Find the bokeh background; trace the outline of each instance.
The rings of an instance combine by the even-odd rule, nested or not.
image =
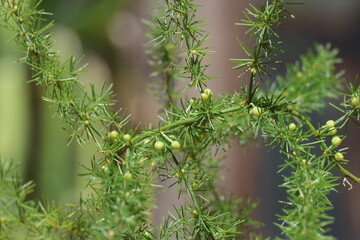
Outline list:
[[[103,81],[112,82],[117,95],[118,107],[126,108],[128,113],[132,115],[132,122],[157,123],[157,115],[161,105],[147,92],[146,85],[156,80],[149,77],[151,70],[147,63],[148,58],[144,53],[145,34],[147,30],[141,23],[141,18],[150,19],[150,0],[108,0],[104,1],[92,0],[49,0],[42,3],[43,8],[55,14],[50,18],[56,21],[55,32],[56,46],[65,58],[74,55],[78,57],[85,56],[84,61],[89,63],[88,74],[81,77],[83,81],[101,84]],[[15,45],[10,41],[11,33],[0,29],[0,155],[12,158],[21,165],[24,176],[28,180],[33,179],[37,184],[37,190],[32,197],[42,196],[62,202],[76,202],[85,183],[76,175],[84,171],[79,163],[87,164],[94,153],[93,146],[86,145],[81,148],[75,144],[67,145],[68,134],[61,129],[62,122],[54,116],[54,108],[41,100],[42,90],[36,86],[25,83],[29,77],[29,72],[24,65],[15,63],[21,56]],[[284,63],[291,63],[313,46],[314,42],[325,43],[329,42],[340,50],[340,57],[344,60],[339,69],[346,69],[345,77],[351,82],[360,71],[360,0],[314,0],[306,1],[304,5],[290,7],[290,11],[295,15],[296,19],[287,22],[280,33],[284,43],[283,48],[287,54],[279,56]],[[273,224],[276,220],[275,214],[280,212],[281,206],[278,202],[286,197],[282,189],[276,188],[282,181],[281,175],[276,174],[280,156],[274,151],[268,151],[263,145],[259,144],[242,149],[235,147],[227,152],[224,161],[224,171],[221,186],[227,193],[240,197],[248,196],[254,200],[260,199],[260,204],[253,216],[265,224],[261,230],[265,236],[279,236],[279,230]],[[244,56],[242,51],[236,42],[236,38],[245,39],[244,28],[233,25],[243,17],[242,11],[248,6],[247,1],[231,0],[197,0],[204,7],[198,12],[202,16],[206,16],[208,25],[206,29],[211,33],[207,45],[212,46],[216,53],[207,59],[213,65],[209,68],[208,75],[221,75],[209,84],[216,95],[240,89],[240,85],[247,82],[246,77],[238,79],[230,58],[240,58]],[[332,214],[337,217],[331,233],[339,239],[355,240],[360,238],[360,229],[358,225],[360,218],[360,186],[355,185],[351,192],[340,186],[337,193],[331,196],[335,204],[335,209]],[[350,160],[349,168],[360,176],[360,164],[359,131],[350,126],[347,130],[349,135],[344,144],[351,147],[346,157]],[[166,211],[171,209],[171,202],[176,200],[176,194],[170,191],[161,195],[158,201],[161,211],[154,211],[154,222],[159,223]],[[313,115],[313,121],[323,124],[329,119],[335,119],[338,113],[329,106],[321,116]],[[261,1],[252,0],[251,4],[258,5]],[[279,69],[284,72],[284,66]]]

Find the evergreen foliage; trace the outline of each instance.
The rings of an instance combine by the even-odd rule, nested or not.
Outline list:
[[[236,136],[242,145],[259,136],[270,146],[279,148],[284,159],[278,170],[283,174],[287,168],[282,186],[288,195],[277,223],[282,232],[282,237],[288,239],[333,239],[326,234],[333,219],[327,212],[333,207],[328,195],[335,190],[341,177],[360,183],[359,179],[346,169],[344,155],[347,148],[340,144],[345,135],[337,135],[337,131],[345,128],[351,121],[358,125],[359,113],[359,87],[358,83],[348,84],[349,94],[339,93],[342,80],[334,65],[341,61],[336,57],[338,51],[329,45],[315,45],[314,50],[301,57],[299,62],[287,66],[287,73],[270,83],[269,70],[276,70],[277,55],[283,53],[278,29],[282,22],[293,16],[286,9],[288,3],[282,0],[268,0],[259,9],[252,5],[244,12],[245,18],[239,25],[248,28],[249,42],[237,41],[247,55],[247,59],[233,59],[236,69],[241,70],[240,76],[249,78],[249,83],[234,93],[215,96],[207,86],[207,82],[214,77],[206,74],[207,65],[202,61],[212,52],[206,44],[208,33],[202,29],[206,21],[197,17],[198,6],[191,0],[167,0],[155,2],[153,21],[144,21],[149,29],[148,54],[156,76],[160,79],[153,91],[165,105],[157,127],[148,127],[141,123],[135,130],[129,127],[129,118],[123,110],[113,110],[112,87],[105,84],[98,90],[92,84],[89,89],[78,79],[85,66],[80,66],[81,59],[70,58],[64,62],[60,61],[59,54],[53,47],[51,32],[52,22],[46,24],[49,13],[39,9],[40,1],[1,0],[0,11],[1,25],[14,33],[13,40],[17,42],[24,55],[19,61],[28,65],[32,74],[29,83],[42,86],[46,91],[43,100],[57,106],[57,114],[64,122],[69,133],[69,143],[75,141],[80,144],[95,143],[100,157],[93,157],[91,167],[86,169],[87,187],[93,190],[91,195],[81,197],[78,205],[61,205],[45,200],[30,200],[26,197],[35,187],[32,182],[24,183],[19,175],[14,174],[14,168],[10,160],[1,159],[0,170],[0,239],[21,239],[25,233],[28,239],[263,239],[253,231],[261,224],[248,217],[256,205],[247,199],[238,200],[227,196],[217,188],[220,170],[220,159],[216,158],[214,151],[230,144],[229,137]],[[150,218],[156,196],[156,180],[173,183],[167,188],[177,188],[179,198],[184,199],[183,205],[173,207],[176,214],[169,213],[160,226],[154,226]],[[343,96],[343,102],[336,108],[343,114],[340,118],[323,125],[316,125],[310,122],[309,114],[312,110],[319,111],[325,106],[328,99]],[[199,96],[188,100],[182,96],[192,88]],[[181,80],[187,83],[186,89],[178,89],[177,83]],[[266,90],[260,90],[258,85],[264,82]]]

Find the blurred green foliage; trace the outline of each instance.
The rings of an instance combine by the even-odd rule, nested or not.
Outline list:
[[[19,162],[27,180],[34,179],[37,185],[36,192],[31,197],[43,196],[49,199],[65,202],[78,201],[78,188],[83,184],[75,181],[80,180],[75,176],[83,170],[79,166],[79,160],[89,160],[93,152],[85,151],[74,144],[67,147],[68,133],[59,127],[63,125],[61,120],[53,117],[55,109],[49,107],[49,103],[39,100],[43,92],[26,82],[29,77],[29,73],[25,66],[20,64],[14,64],[21,56],[13,41],[6,41],[13,37],[8,31],[0,29],[0,70],[1,74],[0,85],[0,155],[10,157]],[[97,52],[101,55],[114,54],[114,46],[110,44],[106,32],[110,19],[119,11],[136,5],[138,1],[121,0],[97,1],[56,1],[52,0],[42,2],[41,7],[55,14],[49,18],[56,21],[58,33],[54,35],[62,40],[55,42],[62,52],[77,53],[81,56],[83,51],[82,46],[89,50]],[[79,44],[74,41],[80,39]],[[116,56],[107,56],[114,59]],[[86,147],[91,149],[91,145]]]

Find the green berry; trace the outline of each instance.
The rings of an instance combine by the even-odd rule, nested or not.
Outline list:
[[[57,86],[62,90],[64,90],[66,83],[63,81],[57,81]]]
[[[202,92],[200,96],[202,101],[207,101],[209,99],[209,95],[203,92],[203,94]]]
[[[336,134],[337,133],[337,129],[334,127],[332,128],[330,128],[328,133],[332,135]]]
[[[340,161],[344,159],[343,153],[342,155],[340,152],[337,152],[334,157],[335,157],[335,160]]]
[[[107,172],[108,171],[108,167],[106,165],[102,165],[101,168],[104,172]]]
[[[289,130],[294,131],[296,128],[296,124],[292,123],[290,123],[289,126]]]
[[[131,138],[132,137],[128,134],[124,134],[126,135],[123,135],[123,140],[126,142],[130,142]]]
[[[29,51],[32,52],[35,50],[35,45],[33,44],[32,43],[29,47]],[[62,80],[61,83],[64,83]]]
[[[254,107],[250,110],[250,113],[254,116],[259,117],[262,113],[262,109],[259,107],[256,106]]]
[[[333,137],[331,142],[332,144],[332,146],[336,147],[340,145],[342,141],[340,137],[336,136],[334,137]]]
[[[358,107],[359,105],[359,101],[360,103],[359,98],[359,96],[353,96],[351,100],[351,104],[355,107]]]
[[[195,55],[199,53],[195,50],[191,50],[190,53],[193,55]]]
[[[110,132],[108,135],[109,138],[113,140],[117,139],[118,137],[118,132],[114,130],[115,131]]]
[[[160,141],[156,141],[154,145],[154,149],[158,151],[160,151],[164,149],[164,143]]]
[[[190,105],[193,106],[196,104],[196,97],[195,99],[194,97],[190,99],[189,102]]]
[[[130,172],[126,172],[123,177],[125,177],[123,178],[127,181],[131,179],[132,178],[132,174]]]
[[[115,235],[115,232],[111,230],[108,232],[108,239],[113,239]]]
[[[328,128],[329,129],[334,127],[335,126],[335,122],[332,120],[328,120],[326,123],[326,128]]]
[[[181,144],[177,141],[172,141],[171,144],[171,148],[174,150],[180,149],[181,148]]]
[[[208,88],[203,91],[203,92],[209,96],[213,95],[212,94],[212,93],[211,89]]]
[[[148,239],[152,239],[152,235],[147,231],[146,231],[143,233],[146,238]]]

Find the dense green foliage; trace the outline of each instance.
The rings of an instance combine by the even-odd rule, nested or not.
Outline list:
[[[96,143],[98,154],[92,161],[92,165],[84,176],[89,178],[87,187],[92,189],[92,194],[81,197],[78,205],[62,206],[47,201],[29,200],[27,196],[35,186],[31,182],[23,184],[21,177],[14,175],[11,161],[2,159],[0,167],[0,239],[21,239],[23,233],[34,239],[229,239],[243,238],[260,239],[253,231],[260,224],[248,217],[255,205],[246,199],[238,200],[228,197],[216,187],[219,179],[220,161],[213,152],[230,144],[229,137],[236,136],[242,145],[259,135],[272,147],[279,147],[283,157],[280,172],[287,168],[290,175],[284,177],[283,186],[289,194],[277,223],[286,239],[332,239],[327,236],[328,226],[334,220],[326,213],[333,207],[327,196],[338,186],[338,177],[330,170],[337,168],[340,177],[360,182],[358,178],[343,167],[346,148],[340,147],[341,141],[345,136],[336,135],[337,130],[344,128],[352,118],[356,122],[359,117],[359,89],[357,84],[349,84],[350,94],[342,94],[344,101],[338,108],[343,114],[339,119],[318,126],[311,123],[308,116],[312,109],[317,111],[324,107],[327,99],[338,97],[342,79],[335,69],[337,51],[328,45],[315,45],[314,50],[303,56],[297,64],[287,66],[287,75],[270,82],[269,70],[276,71],[277,54],[283,53],[277,30],[281,23],[292,16],[286,9],[287,3],[281,0],[267,1],[260,9],[252,6],[245,11],[245,19],[239,25],[248,27],[249,43],[239,41],[239,45],[247,54],[247,59],[234,59],[235,69],[241,70],[240,76],[249,78],[249,83],[233,94],[224,94],[217,98],[206,85],[212,77],[206,74],[207,65],[202,62],[211,52],[206,43],[208,35],[202,28],[205,24],[205,19],[198,19],[196,13],[199,6],[191,0],[167,0],[156,3],[153,21],[145,22],[149,29],[148,54],[155,69],[154,76],[159,76],[160,81],[153,90],[164,104],[158,126],[150,128],[141,123],[135,130],[129,127],[129,118],[123,110],[113,110],[111,85],[97,89],[91,84],[89,89],[77,79],[83,70],[79,60],[72,57],[61,63],[58,51],[52,48],[53,42],[50,31],[53,24],[44,24],[47,13],[39,9],[39,3],[31,4],[26,1],[1,0],[0,11],[2,26],[14,32],[14,38],[25,55],[19,61],[28,65],[32,73],[30,83],[42,86],[46,91],[43,100],[57,106],[57,114],[65,123],[70,136],[69,142],[76,140],[79,144]],[[154,226],[150,218],[156,196],[156,179],[170,184],[169,188],[177,187],[179,198],[183,199],[182,205],[174,207],[176,214],[169,213],[160,226]],[[199,97],[184,99],[184,93],[194,88]],[[187,81],[186,89],[178,89],[178,80]],[[265,90],[260,90],[259,86],[263,81]]]

